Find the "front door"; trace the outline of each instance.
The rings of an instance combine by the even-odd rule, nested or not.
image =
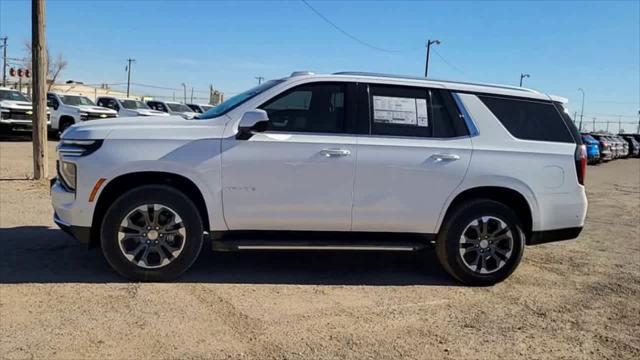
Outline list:
[[[351,213],[356,155],[356,138],[351,134],[352,114],[346,101],[347,85],[342,83],[309,83],[283,92],[261,106],[269,114],[269,123],[265,132],[257,133],[247,140],[240,140],[233,138],[223,140],[222,159],[222,173],[224,218],[230,230],[286,230],[349,231],[351,227]]]

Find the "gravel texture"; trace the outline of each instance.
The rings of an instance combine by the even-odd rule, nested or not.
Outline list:
[[[585,229],[578,240],[527,247],[522,264],[508,280],[493,287],[475,288],[457,286],[442,270],[431,250],[418,254],[394,253],[303,253],[215,253],[205,250],[193,268],[176,283],[130,283],[115,275],[97,250],[88,251],[53,225],[48,186],[24,180],[31,172],[31,142],[4,139],[0,144],[0,359],[225,359],[229,358],[292,359],[447,359],[545,358],[640,359],[640,159],[628,159],[589,167],[586,180],[590,206]],[[55,143],[50,142],[50,155],[53,160]]]

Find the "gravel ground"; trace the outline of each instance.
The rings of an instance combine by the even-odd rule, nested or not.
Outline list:
[[[8,359],[108,359],[152,358],[169,359],[268,358],[304,359],[386,358],[429,359],[456,358],[546,358],[639,359],[640,351],[640,159],[620,160],[589,168],[587,178],[590,207],[585,229],[578,240],[525,248],[523,263],[507,281],[489,288],[470,288],[458,286],[442,271],[432,251],[421,254],[339,253],[213,253],[205,250],[194,267],[176,283],[128,283],[113,273],[98,251],[88,251],[53,226],[48,187],[24,180],[31,172],[31,144],[27,141],[5,141],[0,142],[0,357]],[[54,142],[49,156],[54,159]]]

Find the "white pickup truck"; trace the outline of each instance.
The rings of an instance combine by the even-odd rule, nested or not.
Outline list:
[[[102,96],[97,98],[97,105],[105,107],[117,111],[119,117],[151,116],[169,116],[169,114],[164,112],[151,109],[145,102],[139,100],[118,98],[109,96]]]
[[[0,87],[0,133],[9,133],[17,131],[30,131],[32,127],[32,122],[33,110],[31,100],[24,94],[18,90],[2,87]],[[49,119],[47,119],[47,123],[49,124]],[[49,112],[46,113],[49,117]]]
[[[106,108],[97,106],[92,100],[84,96],[78,95],[62,94],[49,92],[47,95],[47,104],[52,110],[50,131],[55,132],[62,133],[69,127],[74,124],[83,121],[100,119],[113,118],[118,116],[116,111]]]

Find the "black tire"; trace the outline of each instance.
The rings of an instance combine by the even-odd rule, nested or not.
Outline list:
[[[126,278],[136,281],[167,281],[175,279],[185,272],[196,260],[201,250],[203,242],[203,228],[201,216],[197,208],[189,198],[181,192],[173,187],[162,185],[147,185],[130,190],[116,199],[106,212],[101,228],[101,248],[106,259],[113,269]],[[167,264],[161,267],[151,269],[139,266],[128,260],[124,254],[118,241],[118,233],[121,223],[129,213],[138,207],[146,204],[158,204],[170,208],[181,218],[185,231],[185,235],[181,252]]]
[[[64,132],[64,131],[74,124],[75,123],[71,120],[65,119],[60,122],[58,134],[57,134],[59,139]]]
[[[516,269],[523,255],[525,240],[521,222],[513,210],[502,203],[486,199],[474,199],[459,206],[446,218],[436,239],[436,253],[439,260],[446,271],[457,280],[467,285],[480,286],[492,285],[504,280]],[[460,252],[461,245],[460,240],[466,228],[475,220],[485,216],[494,217],[504,222],[511,231],[512,245],[510,256],[504,263],[502,267],[493,272],[486,274],[482,274],[473,270],[466,265]]]

